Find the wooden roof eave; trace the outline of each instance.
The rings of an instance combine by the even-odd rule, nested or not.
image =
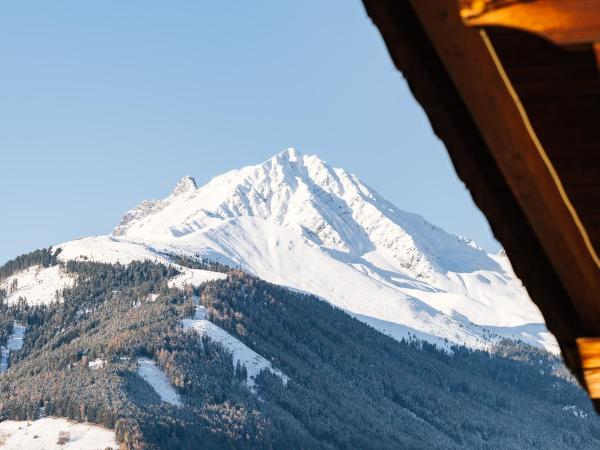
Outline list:
[[[499,0],[484,2],[477,0],[460,0],[460,14],[465,24],[469,26],[481,27],[498,26],[513,28],[536,34],[558,45],[567,46],[575,46],[592,42],[600,42],[600,0],[579,0],[575,1],[555,0],[531,1],[503,1]]]
[[[567,364],[580,381],[584,382],[576,339],[582,336],[600,336],[600,305],[595,301],[600,285],[598,258],[541,145],[484,32],[462,25],[455,0],[418,1],[364,0],[367,11],[381,33],[396,66],[404,74],[414,95],[424,108],[436,133],[446,145],[458,175],[465,183],[475,202],[488,219],[495,235],[504,246],[517,274],[524,282],[532,298],[541,309],[550,330],[557,337]]]

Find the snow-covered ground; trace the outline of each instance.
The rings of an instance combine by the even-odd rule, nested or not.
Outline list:
[[[176,406],[181,406],[181,401],[178,394],[163,371],[159,368],[153,360],[146,358],[140,358],[137,360],[138,364],[138,368],[137,373],[154,389],[161,399],[163,401]]]
[[[20,350],[23,344],[23,341],[26,330],[26,327],[14,321],[12,332],[8,339],[6,347],[0,347],[1,356],[0,361],[0,373],[6,371],[8,368],[8,360],[10,351],[15,351]]]
[[[75,450],[103,450],[110,448],[117,450],[118,446],[114,432],[96,425],[85,423],[77,423],[61,418],[48,417],[33,421],[8,421],[0,422],[0,449],[7,450],[50,450],[54,449]],[[68,441],[63,445],[58,445],[59,434],[62,432],[68,433]]]
[[[471,241],[449,234],[417,215],[400,210],[345,170],[331,167],[316,156],[302,155],[291,148],[258,165],[246,167],[219,176],[199,188],[191,177],[184,177],[169,196],[162,200],[147,201],[127,213],[111,235],[82,239],[61,244],[61,259],[86,259],[126,263],[140,258],[166,262],[165,252],[204,257],[235,266],[266,280],[318,296],[398,339],[414,335],[441,345],[457,343],[483,349],[501,337],[514,337],[558,353],[557,343],[545,327],[542,316],[515,275],[506,256],[487,254]],[[224,276],[193,272],[189,270],[170,283],[179,286]]]
[[[45,268],[38,266],[33,266],[25,270],[19,272],[9,277],[0,284],[0,288],[4,289],[8,294],[7,300],[9,304],[15,304],[21,296],[26,299],[28,303],[33,305],[40,304],[47,304],[57,299],[56,293],[61,291],[65,288],[73,286],[74,278],[68,274],[57,265]],[[17,289],[11,292],[10,287],[15,279],[17,280]]]
[[[178,269],[183,272],[169,281],[169,287],[174,287],[182,289],[186,285],[192,285],[196,287],[203,283],[214,280],[218,280],[227,278],[227,274],[223,273],[197,269],[191,269],[182,267]]]
[[[581,419],[585,419],[589,416],[586,412],[574,405],[567,405],[562,408],[562,410],[572,414],[576,417],[580,418]]]
[[[207,336],[212,340],[220,343],[232,353],[234,365],[240,364],[246,366],[247,372],[247,384],[253,391],[255,388],[255,379],[263,369],[268,370],[281,379],[284,384],[287,384],[289,378],[279,370],[273,367],[269,361],[248,347],[242,342],[221,328],[206,319],[206,312],[205,308],[197,305],[194,319],[184,319],[182,323],[184,330],[192,330],[198,333],[202,336]]]
[[[88,362],[88,368],[93,370],[97,370],[103,368],[107,363],[107,361],[100,358]]]
[[[207,281],[226,278],[227,274],[197,269],[190,269],[170,262],[167,253],[182,253],[181,249],[174,248],[170,246],[157,244],[153,247],[139,242],[128,242],[104,236],[76,240],[62,245],[63,252],[60,256],[61,261],[76,260],[82,261],[89,260],[101,262],[127,264],[135,260],[147,260],[171,265],[183,273],[171,279],[169,286],[183,288],[187,283],[196,286]],[[24,298],[29,305],[47,304],[53,301],[63,299],[56,293],[74,285],[75,277],[56,265],[46,268],[34,266],[14,274],[1,282],[0,287],[8,293],[7,300],[10,305],[18,302],[19,298]],[[11,292],[10,288],[16,278],[17,288]],[[191,252],[187,256],[194,256]]]

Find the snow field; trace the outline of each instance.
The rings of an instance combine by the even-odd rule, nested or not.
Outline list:
[[[103,450],[110,448],[117,450],[118,445],[113,431],[88,423],[77,423],[61,418],[48,417],[32,421],[8,421],[0,422],[0,449],[7,450],[52,450],[56,449],[73,450]],[[58,445],[59,436],[61,432],[68,433],[68,440],[62,445]]]
[[[285,385],[290,379],[281,371],[273,367],[267,359],[252,350],[239,340],[231,335],[221,328],[206,319],[206,311],[204,307],[198,305],[194,319],[184,319],[182,323],[184,330],[193,330],[202,336],[206,336],[215,342],[219,342],[228,350],[232,353],[234,365],[240,364],[246,366],[247,372],[247,385],[253,392],[255,389],[255,379],[264,368],[280,378]]]
[[[74,282],[74,278],[66,273],[57,265],[46,268],[39,266],[33,266],[17,273],[9,277],[1,283],[0,287],[8,293],[7,300],[9,304],[13,304],[17,303],[20,297],[26,298],[27,302],[32,305],[42,304],[46,304],[56,300],[56,292],[72,286]],[[17,289],[11,293],[10,286],[16,278],[17,284]]]
[[[138,364],[137,373],[152,387],[159,396],[163,402],[169,403],[176,406],[181,406],[181,401],[178,394],[163,371],[159,368],[153,360],[148,358],[140,358],[137,360]]]
[[[23,344],[24,334],[25,336],[26,327],[15,322],[14,322],[13,326],[13,330],[7,341],[7,345],[0,348],[1,355],[0,364],[0,373],[6,371],[8,368],[8,360],[10,352],[20,350]]]

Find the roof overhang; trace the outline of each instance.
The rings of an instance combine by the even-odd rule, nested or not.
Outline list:
[[[600,398],[600,344],[600,290],[600,94],[597,51],[600,38],[600,0],[562,1],[475,0],[471,1],[443,0],[364,0],[367,11],[381,33],[396,67],[403,73],[415,97],[423,107],[437,136],[444,142],[458,175],[468,188],[475,202],[488,219],[496,237],[503,245],[517,274],[542,312],[549,328],[559,342],[566,363],[595,400]]]

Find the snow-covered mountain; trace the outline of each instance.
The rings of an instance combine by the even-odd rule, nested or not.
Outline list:
[[[399,209],[345,170],[332,167],[318,157],[288,149],[263,163],[224,173],[199,188],[192,177],[184,177],[169,196],[161,200],[146,201],[125,214],[111,235],[86,238],[61,244],[61,259],[85,259],[126,263],[135,259],[166,260],[165,252],[202,256],[235,266],[269,281],[314,294],[345,310],[357,318],[398,339],[410,334],[437,343],[463,343],[471,347],[484,348],[500,337],[515,337],[555,352],[557,348],[554,338],[548,333],[539,312],[514,274],[505,255],[488,255],[471,241],[450,234],[419,216]]]

